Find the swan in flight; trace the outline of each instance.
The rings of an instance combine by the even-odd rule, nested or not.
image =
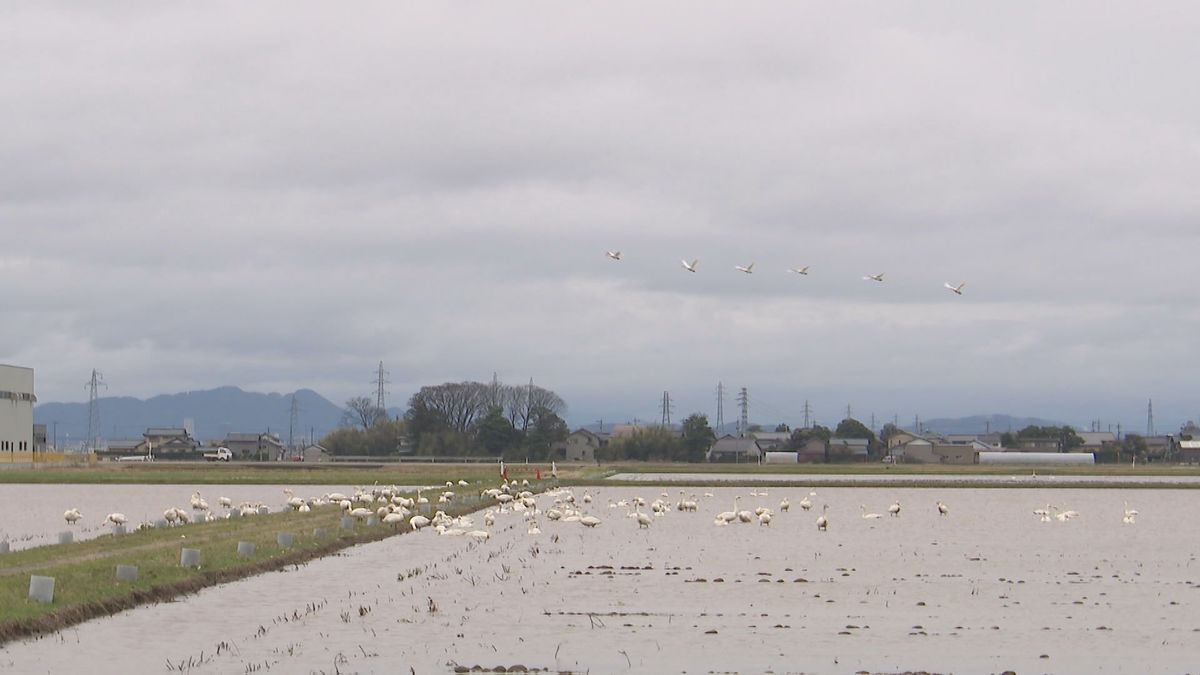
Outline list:
[[[873,275],[868,275],[863,277],[863,280],[868,280],[878,282],[884,282],[884,273],[881,273]]]
[[[693,273],[697,272],[698,259],[689,262],[683,259],[681,262],[682,267],[686,270]]]
[[[807,276],[808,272],[809,266],[804,266],[802,267],[789,269],[789,272],[792,272],[802,276]]]
[[[961,295],[964,293],[962,291],[966,284],[967,283],[963,282],[955,286],[948,282],[944,282],[944,287],[957,295]]]
[[[622,252],[618,250],[610,250],[606,252],[606,256],[610,258],[617,261],[621,261]]]
[[[742,272],[748,274],[752,274],[753,272],[754,263],[753,262],[746,266],[735,266],[734,269]]]

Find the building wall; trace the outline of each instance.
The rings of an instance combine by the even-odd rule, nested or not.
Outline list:
[[[0,365],[0,452],[33,452],[33,405],[36,400],[34,394],[34,371],[29,368],[4,365]]]

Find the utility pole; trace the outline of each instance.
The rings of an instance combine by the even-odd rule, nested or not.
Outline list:
[[[663,394],[661,406],[661,425],[668,428],[671,426],[671,412],[672,406],[669,391],[664,391]]]
[[[385,385],[390,383],[388,377],[390,373],[384,369],[383,361],[379,361],[376,379],[372,382],[376,385],[376,407],[382,411],[386,411],[386,400],[385,402],[386,392]]]
[[[1148,400],[1147,413],[1147,429],[1146,433],[1147,437],[1153,437],[1155,433],[1152,404],[1152,399]]]
[[[741,387],[738,397],[738,401],[740,408],[739,437],[743,437],[748,432],[748,405],[749,407],[748,390],[746,387]]]
[[[89,392],[89,416],[88,433],[86,452],[95,452],[98,445],[98,438],[100,431],[100,420],[98,400],[98,391],[100,387],[108,388],[104,382],[102,374],[93,369],[89,382],[84,385]]]
[[[719,381],[717,387],[716,393],[717,399],[716,426],[716,431],[718,435],[723,432],[724,420],[723,408],[724,406],[724,391],[723,383]]]

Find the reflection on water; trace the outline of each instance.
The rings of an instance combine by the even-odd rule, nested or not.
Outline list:
[[[1189,490],[817,488],[812,512],[798,507],[809,489],[666,488],[670,501],[696,494],[697,513],[670,512],[642,530],[614,502],[642,495],[649,505],[663,488],[595,489],[589,511],[603,520],[595,530],[539,516],[540,535],[530,536],[520,514],[500,515],[490,540],[480,543],[425,531],[364,545],[292,570],[212,588],[177,602],[148,606],[78,626],[55,636],[0,648],[0,668],[20,672],[77,672],[101,663],[118,664],[125,672],[146,672],[191,663],[190,672],[446,672],[457,666],[510,666],[594,672],[833,672],[929,670],[967,672],[1176,672],[1194,668],[1200,648],[1200,529],[1179,526],[1195,498]],[[759,506],[776,510],[769,528],[754,524],[713,526],[714,514]],[[1077,511],[1078,518],[1042,523],[1032,512],[1049,504],[1053,512]],[[826,503],[830,530],[818,533],[814,522]],[[1125,501],[1140,514],[1135,525],[1122,525]],[[898,500],[901,515],[889,518],[886,508]],[[938,515],[938,500],[949,506],[949,516]],[[863,509],[885,516],[864,520]]]

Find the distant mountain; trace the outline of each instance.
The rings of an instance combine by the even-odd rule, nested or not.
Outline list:
[[[944,434],[971,434],[984,433],[988,431],[1002,433],[1008,431],[1015,432],[1030,425],[1039,426],[1062,426],[1066,423],[1033,417],[1016,417],[998,414],[953,418],[943,418],[931,419],[922,421],[923,430],[932,431]]]
[[[238,387],[227,386],[215,389],[157,396],[144,400],[128,397],[99,398],[100,435],[104,440],[140,439],[147,427],[182,427],[189,418],[194,425],[194,436],[201,441],[222,439],[229,432],[254,433],[268,431],[277,435],[286,442],[289,433],[291,394],[245,392]],[[88,435],[88,405],[84,403],[45,403],[34,407],[35,423],[46,423],[48,435],[53,435],[55,425],[60,446],[77,445]],[[295,434],[296,441],[307,440],[310,434],[318,440],[337,427],[342,416],[342,408],[312,390],[302,389],[294,393],[299,410]]]

